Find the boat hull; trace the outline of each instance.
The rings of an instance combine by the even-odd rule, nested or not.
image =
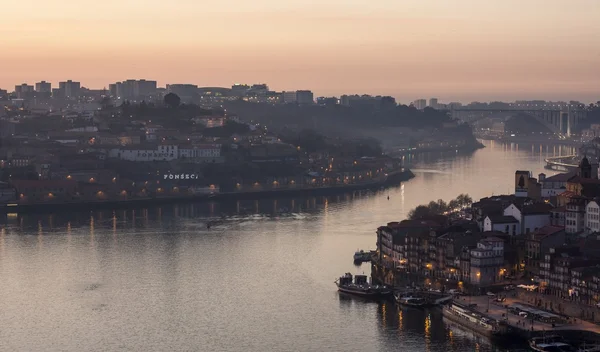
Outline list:
[[[417,308],[425,308],[426,306],[426,304],[424,303],[418,303],[402,302],[398,302],[401,306]]]
[[[389,297],[393,294],[391,290],[363,290],[354,288],[350,288],[341,286],[338,286],[338,291],[343,293],[365,298],[374,299],[381,299]]]

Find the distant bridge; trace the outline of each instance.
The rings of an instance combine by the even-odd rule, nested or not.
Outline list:
[[[585,110],[577,110],[569,108],[560,109],[554,108],[550,109],[514,108],[498,109],[488,108],[476,109],[462,108],[451,110],[451,116],[455,119],[461,120],[468,123],[473,123],[483,119],[496,118],[500,118],[506,121],[517,114],[524,114],[530,116],[554,133],[561,135],[570,136],[573,127],[577,125],[580,120],[585,119],[586,115]]]

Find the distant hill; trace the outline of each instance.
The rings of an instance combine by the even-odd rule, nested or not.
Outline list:
[[[524,114],[518,114],[508,119],[505,123],[505,131],[512,133],[524,134],[539,133],[552,133],[552,131],[541,123],[531,116]]]
[[[324,106],[275,105],[251,103],[240,101],[235,101],[224,104],[228,114],[232,113],[237,115],[242,121],[264,124],[275,132],[290,129],[300,130],[305,129],[312,129],[329,137],[350,138],[377,138],[384,144],[394,144],[398,137],[403,134],[408,136],[423,135],[428,135],[452,122],[452,119],[447,112],[429,108],[418,110],[412,106],[401,105],[378,109],[366,107]],[[471,129],[460,129],[462,138],[472,138]]]

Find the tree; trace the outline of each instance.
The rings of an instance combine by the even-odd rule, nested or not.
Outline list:
[[[180,97],[177,95],[173,93],[169,93],[164,96],[164,104],[172,108],[176,108],[180,105],[181,101]]]
[[[456,197],[456,199],[457,205],[461,208],[470,207],[473,202],[471,197],[467,194],[461,194]]]
[[[440,199],[436,202],[437,201],[431,201],[427,206],[430,210],[431,213],[436,214],[442,214],[448,210],[448,206],[444,200]]]
[[[454,211],[459,208],[461,208],[461,204],[460,203],[457,199],[452,199],[448,204],[448,208],[450,211]]]
[[[408,217],[411,220],[417,220],[426,218],[432,215],[431,209],[427,206],[423,205],[419,205],[414,209],[409,212]]]
[[[460,194],[453,200],[448,203],[439,198],[437,201],[432,201],[426,205],[420,205],[415,208],[408,213],[408,218],[412,220],[419,219],[425,219],[430,217],[434,215],[448,215],[448,213],[454,212],[458,209],[467,207],[472,204],[472,198],[467,194]]]

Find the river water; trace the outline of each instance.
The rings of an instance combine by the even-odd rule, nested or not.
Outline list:
[[[211,204],[179,205],[113,211],[27,215],[9,215],[0,221],[0,351],[404,351],[490,351],[495,349],[490,343],[445,325],[439,312],[399,308],[392,304],[370,303],[337,294],[333,280],[344,272],[369,273],[369,266],[356,267],[351,263],[355,249],[374,249],[376,227],[390,221],[402,220],[411,208],[434,199],[450,200],[460,193],[468,193],[475,199],[493,194],[507,193],[513,188],[515,170],[530,170],[536,174],[543,171],[543,158],[573,153],[573,148],[523,145],[506,145],[486,141],[487,148],[468,155],[456,153],[420,155],[405,158],[417,177],[398,187],[376,193],[356,193],[335,197],[303,198]],[[215,221],[211,230],[206,229],[207,221]]]

